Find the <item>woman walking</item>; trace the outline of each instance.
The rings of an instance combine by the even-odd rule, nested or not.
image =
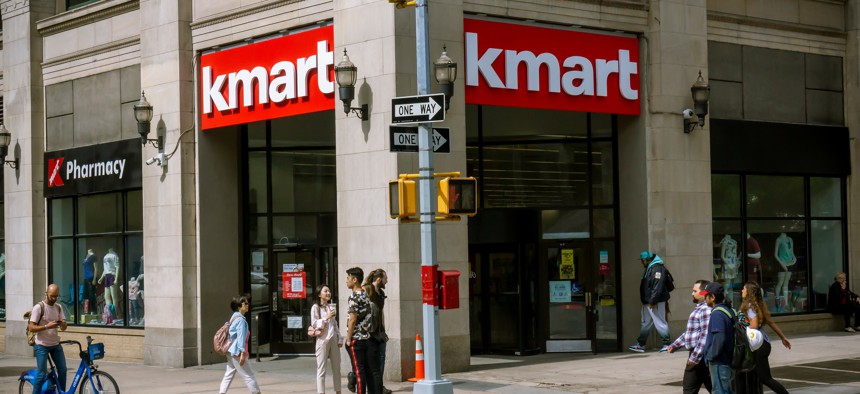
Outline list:
[[[778,394],[788,394],[788,391],[778,382],[771,375],[768,359],[772,349],[769,338],[761,327],[766,323],[781,339],[783,344],[786,348],[791,349],[791,343],[771,318],[770,313],[761,296],[762,292],[760,286],[754,282],[747,282],[742,289],[742,301],[739,310],[749,318],[750,322],[750,328],[758,329],[763,334],[764,341],[760,348],[754,352],[756,364],[754,372],[757,376],[760,383],[768,387]],[[745,392],[757,392],[749,390]]]
[[[253,371],[248,360],[249,356],[248,350],[249,330],[248,324],[243,315],[248,312],[249,306],[249,301],[247,297],[241,296],[232,298],[230,306],[233,313],[229,330],[229,335],[231,342],[227,357],[226,371],[220,387],[220,393],[227,393],[229,387],[233,379],[234,375],[238,372],[243,379],[250,392],[254,394],[260,394],[260,389]]]
[[[317,391],[321,394],[325,394],[325,375],[327,360],[331,360],[333,382],[335,393],[341,394],[340,349],[343,345],[343,338],[340,334],[336,318],[336,306],[330,303],[332,296],[330,287],[324,283],[316,287],[317,302],[311,307],[311,325],[321,330],[321,335],[317,337],[315,350],[317,365]]]

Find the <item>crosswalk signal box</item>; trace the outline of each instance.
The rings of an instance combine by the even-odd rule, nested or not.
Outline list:
[[[403,218],[417,215],[417,209],[416,204],[417,200],[416,187],[415,181],[407,179],[389,180],[389,208],[391,218]]]
[[[439,214],[452,215],[461,215],[474,216],[477,212],[477,182],[474,177],[462,178],[454,178],[446,177],[439,181],[437,193],[438,208]]]

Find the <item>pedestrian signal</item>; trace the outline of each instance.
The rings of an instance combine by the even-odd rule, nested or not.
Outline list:
[[[403,218],[417,215],[417,209],[416,205],[417,198],[415,181],[406,179],[398,179],[389,182],[389,210],[391,218]]]
[[[476,179],[472,177],[464,178],[454,178],[446,177],[439,181],[437,193],[438,208],[439,214],[454,215],[463,215],[474,216],[477,212],[477,183]]]

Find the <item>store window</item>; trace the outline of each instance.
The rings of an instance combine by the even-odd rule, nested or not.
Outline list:
[[[5,237],[5,211],[3,181],[2,171],[0,171],[0,321],[4,321],[6,318],[6,279],[5,272],[6,274]]]
[[[96,194],[50,199],[48,203],[49,227],[49,281],[58,285],[60,289],[60,302],[65,309],[67,321],[73,324],[130,327],[143,327],[145,323],[143,304],[144,290],[144,269],[142,223],[142,192],[138,190]]]
[[[741,175],[736,174],[714,174],[712,178],[713,228],[713,279],[724,284],[734,303],[740,302],[740,292],[744,282],[753,281],[761,285],[765,302],[772,313],[777,314],[822,311],[826,308],[828,288],[836,272],[846,271],[845,250],[845,228],[843,179],[836,177]]]

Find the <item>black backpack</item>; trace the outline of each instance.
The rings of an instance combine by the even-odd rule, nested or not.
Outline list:
[[[675,288],[674,281],[674,279],[672,275],[668,269],[664,267],[664,268],[667,278],[666,277],[665,287],[668,292],[672,292]]]
[[[755,367],[755,357],[749,343],[746,333],[746,327],[742,322],[737,311],[732,308],[732,312],[721,306],[713,308],[715,311],[718,310],[726,314],[732,322],[734,330],[733,341],[733,350],[731,364],[731,368],[736,371],[743,372],[751,372]]]

